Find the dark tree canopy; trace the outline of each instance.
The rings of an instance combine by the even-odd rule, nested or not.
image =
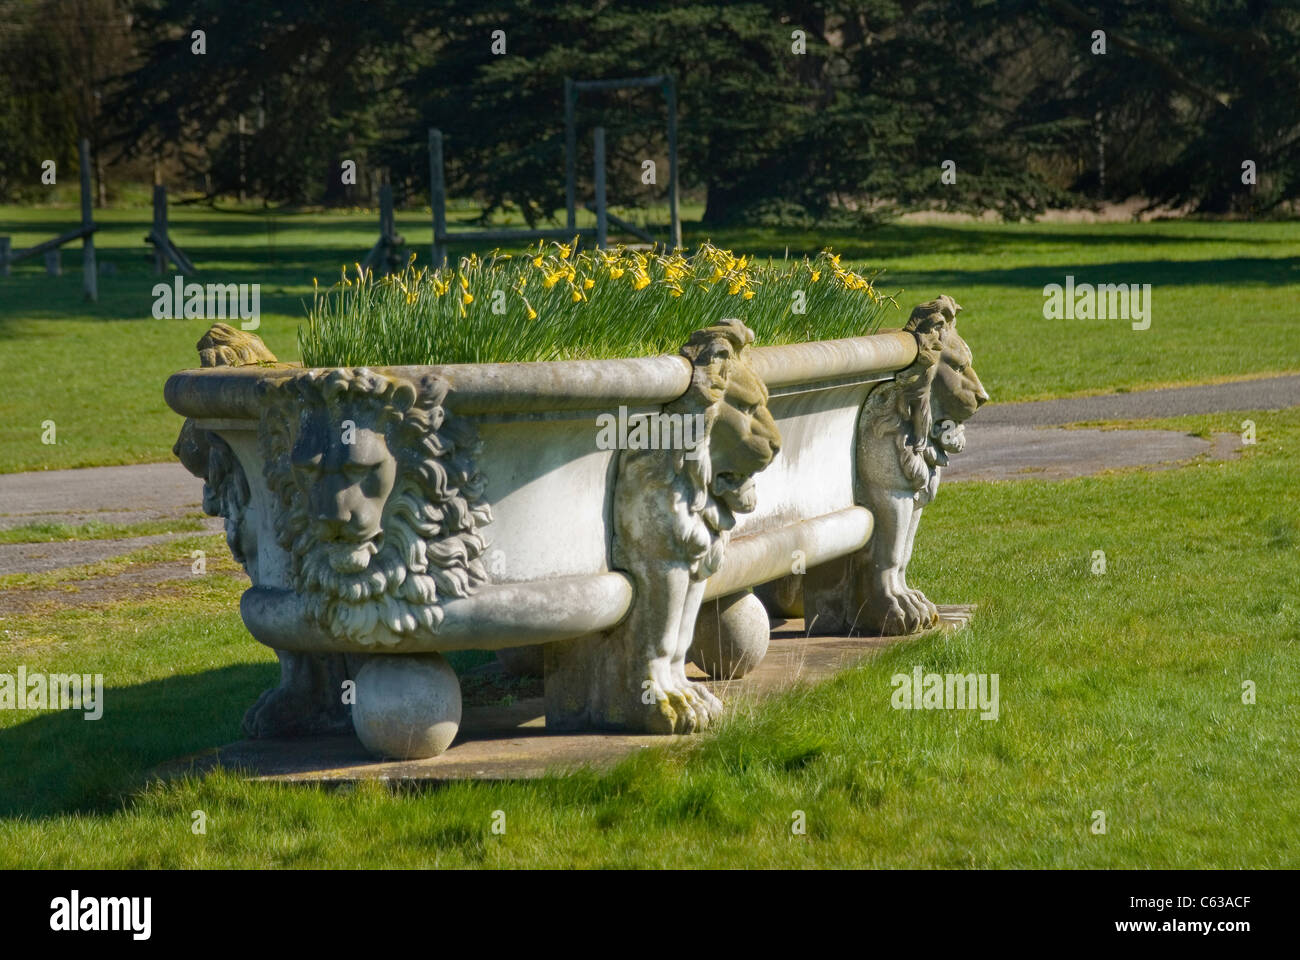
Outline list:
[[[477,0],[261,3],[226,0],[0,0],[0,198],[28,195],[44,158],[75,158],[75,136],[90,135],[102,162],[169,165],[191,187],[215,196],[242,193],[272,202],[346,204],[368,197],[380,176],[391,180],[400,200],[427,199],[426,130],[444,130],[450,190],[495,210],[513,206],[535,223],[564,205],[563,80],[672,74],[678,81],[682,186],[704,200],[707,220],[875,218],[910,206],[1028,216],[1044,208],[1135,196],[1206,212],[1260,214],[1287,208],[1300,194],[1300,11],[1261,0],[997,0],[867,0],[712,3],[671,0],[506,3]],[[665,108],[659,90],[584,93],[579,110],[580,199],[590,197],[590,129],[607,129],[610,202],[642,205],[664,201],[666,186]],[[641,183],[640,171],[647,158],[661,171],[654,186]],[[356,186],[341,181],[344,159],[357,165]],[[206,53],[195,54],[193,31],[202,30]],[[1242,182],[1245,162],[1253,163],[1257,183]],[[943,162],[952,161],[955,183],[940,178]]]

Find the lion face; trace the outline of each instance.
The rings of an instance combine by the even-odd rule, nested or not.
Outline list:
[[[959,425],[969,418],[989,397],[974,369],[971,350],[957,331],[954,319],[944,324],[940,337],[940,357],[931,395],[933,417],[937,424],[946,420]]]
[[[764,384],[745,366],[736,364],[723,397],[717,406],[717,415],[710,434],[709,446],[713,480],[711,486],[713,493],[735,513],[752,512],[756,505],[753,476],[770,464],[780,448],[780,435],[774,419],[767,407],[767,392]]]
[[[341,425],[330,424],[324,417],[313,418],[300,432],[290,456],[294,482],[302,496],[315,540],[326,552],[331,566],[340,574],[360,574],[366,570],[382,535],[387,506],[397,478],[398,462],[389,445],[389,438],[373,424],[373,417],[351,405],[343,411]]]
[[[940,296],[915,308],[904,328],[916,337],[918,352],[913,365],[896,376],[894,392],[880,394],[870,419],[877,433],[896,432],[902,467],[910,482],[915,485],[926,483],[932,467],[946,465],[949,455],[964,450],[964,422],[989,398],[973,368],[971,349],[957,332],[956,317],[962,308],[950,296]],[[905,421],[897,431],[886,400],[897,396]]]
[[[767,408],[768,392],[765,384],[749,367],[744,352],[754,340],[754,332],[737,319],[728,319],[694,332],[682,351],[696,369],[690,390],[672,406],[698,410],[703,406],[710,423],[707,447],[707,467],[696,479],[703,488],[734,514],[751,512],[757,504],[752,476],[766,467],[780,450],[780,436],[775,422]]]
[[[268,485],[281,501],[275,527],[280,544],[291,554],[293,589],[307,600],[312,616],[336,633],[362,643],[373,643],[377,625],[396,635],[440,624],[442,600],[468,595],[487,575],[480,558],[486,545],[476,531],[479,524],[490,522],[490,509],[481,502],[483,483],[472,462],[477,441],[468,425],[446,420],[441,405],[445,389],[420,396],[411,383],[363,369],[312,371],[274,388],[261,436]]]

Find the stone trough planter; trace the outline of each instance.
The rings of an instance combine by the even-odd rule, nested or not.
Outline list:
[[[986,398],[955,327],[956,303],[942,298],[917,308],[905,329],[859,338],[762,347],[738,320],[697,331],[678,355],[615,360],[313,370],[276,362],[257,338],[218,324],[198,343],[203,367],[174,374],[165,386],[167,403],[187,419],[175,449],[185,466],[205,481],[205,510],[225,518],[228,544],[253,581],[240,602],[244,623],[282,662],[282,682],[248,711],[244,727],[250,736],[296,736],[353,728],[372,753],[401,759],[435,756],[450,745],[460,718],[460,688],[442,653],[468,649],[542,653],[547,727],[683,733],[706,728],[723,707],[714,695],[685,676],[687,656],[713,676],[741,675],[760,661],[768,640],[767,606],[804,615],[817,632],[904,633],[936,624],[934,605],[904,582],[919,510],[932,497],[947,454],[961,449],[961,423]]]

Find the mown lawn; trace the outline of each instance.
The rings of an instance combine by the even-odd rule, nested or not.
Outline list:
[[[707,238],[735,251],[776,256],[809,254],[830,245],[861,269],[887,269],[880,285],[888,293],[900,289],[903,308],[945,292],[965,306],[963,333],[975,351],[981,376],[996,400],[1015,400],[1300,370],[1300,326],[1293,321],[1300,288],[1300,223],[1000,224],[897,224],[858,231],[746,229],[704,231],[688,220],[685,237],[688,246]],[[100,277],[100,302],[90,306],[81,299],[80,246],[65,247],[63,277],[47,279],[40,264],[26,261],[0,282],[0,472],[168,460],[180,421],[162,402],[162,384],[171,372],[197,363],[194,346],[209,320],[154,320],[151,265],[142,239],[151,216],[147,208],[98,211],[98,260],[114,265],[116,275]],[[172,236],[199,266],[202,282],[261,283],[261,336],[280,358],[297,360],[296,331],[314,276],[331,283],[343,265],[362,259],[378,235],[375,213],[275,214],[259,211],[225,212],[173,205]],[[1151,283],[1154,299],[1150,330],[1134,331],[1127,320],[1044,320],[1043,285],[1063,282],[1068,273],[1080,283]],[[77,214],[70,208],[0,208],[0,230],[20,249],[66,230]],[[397,216],[399,230],[424,263],[431,233],[427,214],[406,211]],[[55,422],[55,444],[41,443],[45,421]]]
[[[1300,409],[1150,422],[1191,432],[1238,429],[1244,416],[1256,420],[1259,440],[1239,460],[1063,481],[948,485],[925,515],[914,560],[914,582],[940,602],[976,602],[979,614],[965,632],[902,644],[822,685],[736,714],[723,728],[685,749],[647,751],[605,775],[580,775],[516,784],[461,784],[424,792],[394,793],[379,785],[341,792],[243,783],[226,774],[164,784],[141,781],[154,763],[236,738],[242,709],[277,675],[272,659],[241,627],[234,603],[240,589],[214,536],[153,548],[146,561],[186,564],[193,543],[209,544],[209,574],[162,593],[99,607],[13,614],[0,623],[0,669],[102,671],[109,689],[104,717],[92,723],[72,714],[0,715],[0,866],[214,867],[219,866],[418,866],[1300,867],[1300,490],[1295,481]],[[893,711],[891,676],[917,666],[938,672],[999,674],[1000,719],[986,722],[970,711]],[[190,832],[195,810],[206,813],[207,834]],[[807,834],[790,831],[795,810],[806,815]],[[1106,552],[1106,574],[1091,572],[1096,550]],[[490,830],[497,810],[506,813],[505,835]],[[1106,834],[1090,831],[1097,810],[1105,812]],[[1256,703],[1243,704],[1244,682],[1254,683]],[[74,573],[39,580],[75,585]],[[0,586],[36,585],[25,577]]]

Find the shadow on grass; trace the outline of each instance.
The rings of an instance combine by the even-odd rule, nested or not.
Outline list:
[[[278,682],[278,664],[239,664],[201,673],[176,676],[132,686],[105,688],[103,717],[87,721],[81,711],[49,712],[0,730],[0,816],[48,817],[65,813],[102,811],[118,805],[121,796],[142,784],[152,770],[165,761],[241,739],[240,721],[244,712],[264,690]]]

